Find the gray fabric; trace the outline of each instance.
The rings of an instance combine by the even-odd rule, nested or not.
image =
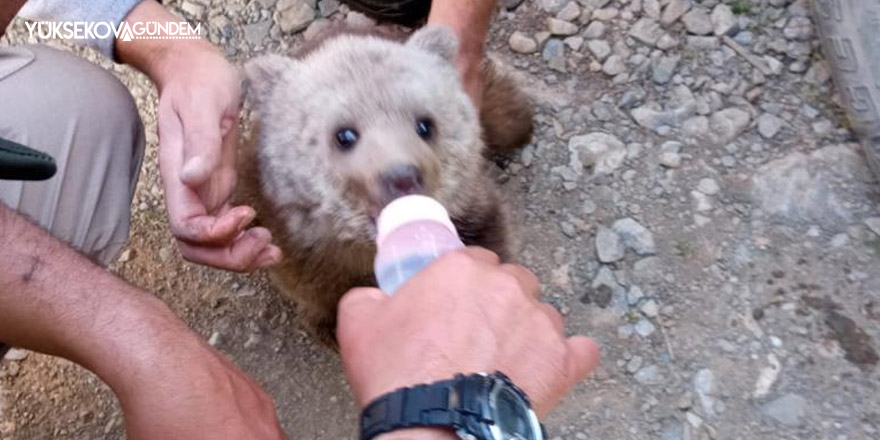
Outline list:
[[[135,104],[127,88],[108,72],[72,54],[43,46],[0,47],[0,132],[0,136],[49,154],[55,158],[58,168],[56,175],[45,182],[0,181],[0,201],[32,219],[58,238],[70,244],[99,263],[106,265],[114,259],[128,238],[131,201],[144,151],[144,132]]]
[[[35,21],[78,21],[109,22],[118,25],[141,0],[29,0],[20,11],[18,15],[23,18]],[[114,38],[110,38],[81,41],[86,45],[94,48],[108,57],[114,60]]]

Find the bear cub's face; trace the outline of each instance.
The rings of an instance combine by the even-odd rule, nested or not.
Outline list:
[[[462,182],[472,181],[481,171],[482,147],[478,113],[461,87],[459,74],[453,64],[457,49],[455,38],[447,29],[427,27],[417,32],[404,44],[375,37],[346,35],[333,38],[301,59],[273,56],[262,57],[245,64],[249,85],[248,95],[259,117],[258,157],[264,194],[285,217],[292,235],[306,238],[331,233],[343,239],[373,239],[375,232],[373,222],[383,206],[395,198],[408,194],[421,193],[435,197],[455,211]]]

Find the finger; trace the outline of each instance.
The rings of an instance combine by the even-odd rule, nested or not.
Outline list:
[[[461,251],[459,251],[478,261],[490,264],[495,266],[499,264],[500,260],[499,256],[495,253],[485,248],[474,246],[469,246]]]
[[[181,172],[181,180],[189,186],[197,186],[205,182],[215,170],[220,167],[223,149],[222,144],[223,138],[221,128],[225,108],[215,104],[197,103],[194,100],[181,105],[180,113],[183,129],[183,164]]]
[[[174,236],[180,240],[195,245],[221,245],[233,242],[240,234],[256,218],[256,212],[250,206],[239,206],[230,209],[217,217],[206,215],[201,215],[186,219],[171,219],[171,230]]]
[[[271,267],[280,263],[283,257],[283,253],[279,247],[274,245],[268,245],[258,256],[254,264],[254,269]]]
[[[520,285],[524,293],[526,293],[528,297],[536,299],[540,297],[541,291],[540,283],[536,275],[522,266],[510,264],[504,264],[500,266],[502,270],[514,276],[514,277]]]
[[[582,336],[574,336],[567,339],[566,343],[568,350],[568,355],[566,360],[568,376],[572,385],[582,381],[596,368],[599,363],[600,357],[600,351],[599,346],[595,340]]]
[[[558,310],[550,304],[544,303],[539,303],[539,307],[542,311],[550,320],[554,328],[560,335],[564,335],[564,321],[562,316]]]
[[[194,245],[184,242],[180,242],[181,253],[186,260],[197,263],[211,266],[222,269],[240,272],[245,272],[253,270],[258,256],[271,243],[271,233],[264,228],[253,228],[242,234],[231,246],[221,247],[214,247]]]
[[[373,316],[383,304],[390,300],[390,297],[377,288],[355,288],[348,291],[340,300],[338,307],[338,322],[341,329],[343,325],[348,323],[350,317],[362,317]]]

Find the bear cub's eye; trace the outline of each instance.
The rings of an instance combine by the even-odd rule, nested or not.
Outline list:
[[[345,152],[349,151],[354,148],[356,143],[359,138],[358,132],[353,129],[349,128],[343,128],[336,132],[335,136],[338,149],[341,151]]]
[[[435,128],[432,120],[428,118],[421,118],[416,121],[416,131],[419,136],[424,140],[430,140],[433,136]]]

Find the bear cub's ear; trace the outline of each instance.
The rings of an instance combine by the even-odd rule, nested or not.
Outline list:
[[[297,61],[288,57],[276,55],[267,55],[255,58],[246,62],[243,67],[245,79],[245,93],[249,100],[250,100],[259,107],[272,93],[275,87],[296,70],[297,65]]]
[[[438,55],[450,62],[454,63],[458,49],[458,39],[450,28],[438,26],[426,26],[415,32],[407,41],[407,45],[421,49]]]

